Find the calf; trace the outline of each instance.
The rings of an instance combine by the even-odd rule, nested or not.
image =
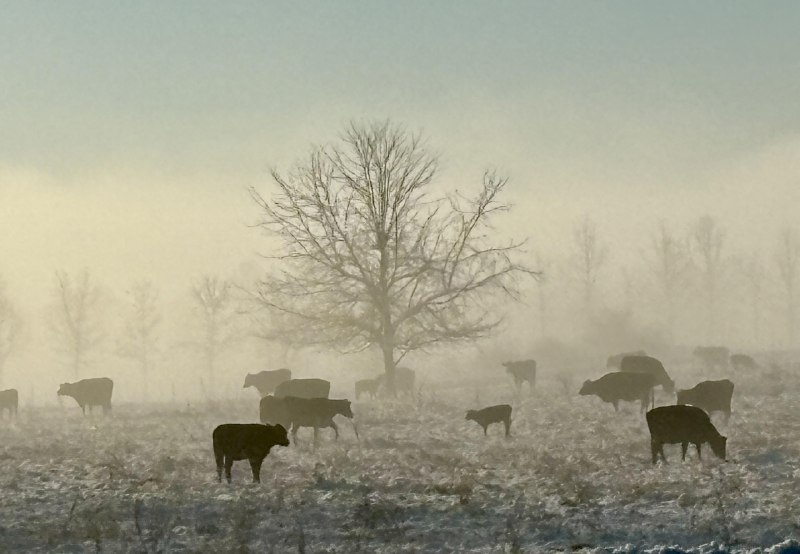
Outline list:
[[[212,434],[214,452],[217,470],[218,482],[221,482],[222,470],[224,464],[227,483],[231,483],[231,470],[234,461],[247,459],[251,467],[253,482],[260,482],[260,470],[264,459],[269,453],[273,446],[288,446],[289,442],[286,429],[280,425],[244,424],[222,424],[215,428]]]
[[[3,414],[3,411],[7,409],[9,413],[9,419],[13,418],[16,419],[18,410],[18,392],[15,388],[6,390],[0,391],[0,418]]]
[[[363,394],[368,394],[373,400],[376,396],[381,383],[381,378],[375,378],[373,379],[368,379],[360,380],[355,382],[355,394],[357,401],[361,396]]]
[[[674,382],[667,373],[663,365],[658,359],[644,355],[631,355],[623,357],[620,364],[620,371],[636,373],[646,373],[654,376],[657,384],[661,385],[663,390],[671,395],[674,391]]]
[[[280,369],[276,370],[266,370],[253,374],[247,373],[244,383],[243,388],[251,387],[255,387],[258,391],[261,397],[265,396],[272,393],[278,385],[291,379],[291,371],[288,369]]]
[[[487,407],[479,410],[470,410],[466,412],[466,420],[471,420],[476,422],[483,428],[485,436],[487,435],[487,429],[490,424],[503,422],[505,429],[505,435],[507,438],[510,434],[511,416],[512,406],[505,404]]]
[[[680,443],[682,448],[682,461],[685,458],[689,443],[695,444],[699,459],[701,459],[701,443],[708,442],[716,456],[724,460],[726,456],[726,437],[720,435],[710,420],[708,414],[698,407],[692,406],[676,405],[658,407],[647,412],[646,418],[651,437],[651,451],[653,465],[657,462],[658,454],[666,462],[662,445]]]
[[[641,401],[641,411],[645,412],[653,393],[653,387],[657,384],[654,375],[643,373],[611,372],[594,381],[586,380],[579,391],[579,395],[595,395],[601,398],[604,402],[608,402],[613,404],[615,411],[618,411],[618,401]]]
[[[701,408],[710,414],[716,411],[724,412],[726,424],[730,416],[732,396],[734,388],[734,383],[727,379],[713,381],[704,381],[695,385],[692,389],[680,390],[677,393],[677,405],[692,405]]]
[[[314,431],[314,441],[316,445],[319,428],[334,428],[336,440],[339,435],[337,426],[333,419],[338,414],[350,419],[354,417],[349,399],[335,400],[324,398],[305,398],[289,397],[279,398],[271,396],[262,398],[260,405],[261,422],[286,423],[287,430],[290,424],[294,444],[300,427],[312,427]]]
[[[279,398],[291,396],[298,398],[328,398],[330,390],[330,382],[326,380],[309,378],[311,379],[290,379],[278,385],[275,390],[274,395]]]
[[[535,385],[537,365],[535,360],[530,359],[522,361],[503,362],[502,364],[513,378],[516,387],[520,389],[525,381],[527,381],[532,391]]]
[[[85,417],[86,407],[87,405],[91,414],[93,406],[102,406],[104,414],[108,414],[111,410],[111,399],[113,388],[113,381],[107,377],[86,379],[73,383],[62,383],[57,393],[60,396],[68,396],[73,397],[81,408]]]

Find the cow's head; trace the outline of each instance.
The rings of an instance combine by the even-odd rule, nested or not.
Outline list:
[[[243,388],[254,386],[253,380],[254,376],[253,374],[248,373],[245,378]]]
[[[474,410],[468,410],[466,413],[465,421],[466,420],[475,420],[476,411]]]
[[[675,391],[675,381],[671,379],[667,378],[666,382],[663,386],[664,391],[668,393],[669,394],[673,394]]]
[[[580,395],[589,395],[594,394],[594,382],[590,380],[586,380],[583,384],[579,392]]]
[[[683,405],[690,404],[688,396],[689,390],[682,389],[677,391],[677,397],[676,404]]]
[[[287,430],[282,424],[277,424],[272,427],[273,435],[276,445],[283,446],[289,446],[289,442]]]
[[[59,388],[57,395],[60,396],[67,395],[71,395],[72,391],[72,384],[70,383],[62,383]]]
[[[351,402],[348,400],[343,400],[340,404],[340,409],[339,413],[345,417],[352,419],[354,415],[351,408]]]
[[[720,435],[709,440],[710,445],[713,452],[716,456],[723,460],[726,460],[726,449],[727,437]]]

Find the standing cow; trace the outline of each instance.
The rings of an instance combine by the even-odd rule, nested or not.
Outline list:
[[[222,424],[215,428],[212,434],[213,448],[215,457],[218,481],[221,481],[222,471],[224,466],[227,483],[231,483],[231,470],[234,461],[247,459],[251,467],[253,482],[260,482],[260,470],[264,459],[275,445],[288,446],[289,442],[286,429],[280,425],[244,424]]]
[[[663,390],[669,394],[673,393],[675,384],[666,371],[662,363],[657,359],[649,356],[639,355],[631,355],[623,357],[620,364],[620,371],[624,372],[641,373],[646,373],[654,376],[656,380],[656,384],[661,385]]]
[[[3,417],[3,411],[7,409],[9,413],[9,419],[16,419],[18,411],[18,392],[15,388],[6,390],[0,391],[0,417]]]
[[[641,405],[641,413],[645,412],[653,394],[653,388],[657,385],[654,375],[644,373],[613,372],[605,375],[594,381],[586,380],[579,391],[579,395],[595,395],[605,402],[611,403],[617,412],[619,401],[639,401]]]
[[[84,379],[74,383],[62,383],[57,393],[60,396],[68,396],[73,397],[81,408],[84,416],[86,415],[86,406],[88,406],[91,414],[93,406],[102,406],[104,414],[108,414],[111,410],[111,399],[113,388],[113,380],[104,377],[96,378]]]
[[[261,397],[272,394],[278,385],[291,379],[291,371],[288,369],[279,369],[277,370],[266,370],[253,374],[247,373],[244,383],[243,388],[251,387],[255,387],[258,391]]]
[[[529,359],[528,360],[504,362],[502,364],[513,378],[516,388],[521,389],[524,382],[527,381],[531,390],[535,388],[537,365],[535,360]]]
[[[732,397],[734,389],[734,383],[727,379],[713,381],[704,381],[699,383],[690,389],[677,391],[677,405],[692,405],[701,408],[710,414],[716,411],[724,412],[726,424],[730,417]]]
[[[344,399],[310,398],[282,397],[266,396],[260,401],[260,420],[264,423],[279,424],[289,429],[290,425],[294,444],[300,427],[312,427],[314,431],[314,444],[317,445],[318,430],[322,428],[334,428],[336,440],[339,435],[337,426],[333,418],[339,414],[351,420],[354,416],[351,407],[351,401]]]
[[[655,408],[646,413],[646,418],[651,437],[651,452],[653,465],[657,462],[658,454],[666,462],[662,445],[680,443],[682,447],[682,460],[684,460],[690,443],[695,445],[698,453],[698,459],[701,459],[701,445],[705,442],[709,443],[715,455],[725,461],[726,455],[726,444],[727,438],[719,433],[711,422],[708,414],[698,407],[690,406],[675,405]]]

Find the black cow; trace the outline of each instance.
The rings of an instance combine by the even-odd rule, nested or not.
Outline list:
[[[415,371],[409,368],[400,366],[395,368],[394,373],[394,378],[395,392],[404,394],[413,397],[414,393],[415,377]],[[379,390],[383,390],[384,394],[389,394],[386,375],[384,374],[378,377],[379,385]]]
[[[274,393],[275,397],[281,398],[290,396],[300,398],[328,398],[331,385],[329,381],[322,379],[309,378],[307,379],[291,379],[279,384],[276,388]]]
[[[505,435],[507,438],[510,434],[511,418],[512,406],[505,404],[487,407],[479,410],[467,410],[465,419],[477,422],[483,428],[485,436],[487,433],[487,429],[490,424],[503,422],[505,429]]]
[[[277,370],[266,370],[253,374],[247,373],[244,383],[243,388],[251,387],[255,387],[258,391],[261,397],[268,395],[273,393],[276,387],[282,383],[291,379],[291,371],[288,369],[279,369]]]
[[[652,374],[655,378],[657,384],[661,385],[663,390],[671,395],[674,391],[674,381],[670,378],[663,365],[658,359],[649,356],[641,355],[633,355],[622,358],[620,365],[620,371],[624,372],[643,373]]]
[[[15,389],[8,389],[6,390],[0,391],[0,418],[3,414],[3,411],[7,409],[9,413],[9,419],[13,418],[16,419],[18,410],[18,391]]]
[[[620,369],[623,358],[630,356],[647,356],[647,353],[643,350],[635,350],[637,351],[626,352],[613,355],[608,357],[606,365],[607,369]]]
[[[620,401],[639,401],[641,405],[641,411],[645,412],[653,394],[653,388],[657,385],[655,376],[645,373],[613,372],[605,375],[594,381],[586,380],[579,391],[579,395],[595,395],[599,397],[605,402],[612,403],[616,412]]]
[[[694,356],[699,359],[706,368],[712,370],[724,371],[728,367],[729,355],[729,351],[727,347],[713,346],[697,346],[693,352]]]
[[[288,428],[290,424],[294,444],[300,427],[312,427],[314,431],[314,441],[316,445],[319,428],[334,428],[336,440],[339,435],[337,426],[333,419],[338,414],[350,419],[354,417],[351,408],[351,402],[345,399],[337,400],[322,398],[307,398],[289,397],[279,398],[272,396],[265,396],[260,403],[260,420],[265,423],[278,423]]]
[[[357,400],[360,399],[362,394],[366,394],[374,399],[378,392],[382,379],[379,377],[372,379],[364,379],[355,382],[355,395]]]
[[[690,389],[677,391],[677,405],[692,405],[701,408],[710,414],[716,411],[724,412],[726,423],[731,415],[731,404],[734,387],[734,383],[727,379],[713,381],[704,381],[699,383]]]
[[[709,443],[715,455],[725,461],[726,455],[726,437],[720,435],[710,420],[708,414],[698,407],[692,406],[675,405],[655,408],[647,412],[646,418],[651,437],[651,451],[653,465],[657,462],[658,454],[666,462],[663,449],[663,444],[675,444],[680,443],[682,447],[682,461],[685,457],[690,442],[697,447],[698,459],[701,459],[701,444],[705,442]]]
[[[734,354],[730,356],[730,362],[734,370],[739,371],[753,371],[759,368],[758,364],[751,356],[743,354]]]
[[[212,435],[218,480],[221,481],[222,470],[224,465],[227,482],[231,483],[231,470],[234,461],[248,459],[251,467],[253,482],[260,482],[260,470],[264,459],[274,446],[288,446],[289,442],[286,429],[280,425],[244,424],[222,424],[215,428]]]
[[[108,414],[111,410],[111,399],[113,388],[113,381],[108,378],[102,377],[96,378],[84,379],[74,383],[65,383],[61,384],[57,394],[60,396],[68,396],[73,397],[81,408],[84,415],[86,406],[88,406],[91,414],[93,406],[102,406],[104,414]]]
[[[516,387],[520,389],[525,381],[527,381],[532,391],[535,386],[537,365],[535,360],[530,359],[526,360],[520,361],[503,362],[502,364],[510,375],[512,375]]]

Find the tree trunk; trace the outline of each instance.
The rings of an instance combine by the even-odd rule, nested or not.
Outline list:
[[[388,393],[393,397],[396,397],[395,376],[394,347],[393,349],[392,339],[384,338],[384,341],[381,346],[383,354],[384,368],[386,379],[386,385]]]

